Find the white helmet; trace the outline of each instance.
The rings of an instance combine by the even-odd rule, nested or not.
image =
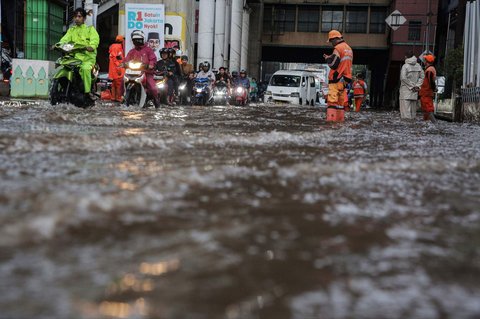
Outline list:
[[[140,39],[144,40],[145,38],[144,32],[141,30],[134,30],[131,34],[131,38],[132,40],[136,39]]]
[[[181,57],[183,54],[182,50],[178,49],[177,51],[176,49],[176,55],[177,57]]]

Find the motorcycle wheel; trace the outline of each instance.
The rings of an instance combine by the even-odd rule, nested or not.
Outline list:
[[[130,106],[136,104],[137,98],[137,89],[136,85],[132,84],[128,85],[126,90],[125,97],[125,102],[126,106]]]
[[[49,98],[51,105],[55,105],[59,103],[66,102],[68,102],[68,96],[71,92],[66,92],[68,86],[68,80],[65,78],[57,78],[52,81],[52,83],[49,94]]]

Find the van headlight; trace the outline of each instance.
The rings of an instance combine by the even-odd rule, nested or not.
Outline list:
[[[292,92],[290,96],[293,97],[300,97],[300,93],[298,92],[293,92],[293,94]]]
[[[267,91],[263,94],[266,95],[272,95],[272,92],[271,91]]]

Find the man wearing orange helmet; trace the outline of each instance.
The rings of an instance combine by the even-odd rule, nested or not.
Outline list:
[[[434,56],[429,54],[424,56],[425,62],[425,75],[424,80],[419,92],[422,111],[423,111],[423,117],[425,121],[430,120],[433,122],[435,121],[434,113],[434,104],[433,102],[434,94],[436,91],[436,71],[433,65],[435,60]]]
[[[114,101],[122,102],[123,98],[123,86],[122,84],[125,70],[123,68],[119,67],[122,62],[123,64],[124,56],[123,47],[124,37],[121,35],[117,35],[115,42],[110,46],[109,51],[109,78],[112,79],[112,93],[111,100]]]
[[[330,56],[325,54],[323,56],[330,68],[328,79],[329,81],[329,91],[327,101],[327,121],[344,121],[344,92],[346,83],[352,83],[352,72],[353,52],[351,48],[344,40],[341,33],[336,30],[331,30],[328,35],[328,39],[327,43],[331,43],[334,48],[333,52]]]

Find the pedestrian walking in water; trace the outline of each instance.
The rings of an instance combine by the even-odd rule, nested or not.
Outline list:
[[[123,79],[125,70],[119,66],[123,63],[124,58],[123,43],[125,38],[121,35],[117,35],[115,42],[110,46],[109,51],[109,78],[112,79],[112,92],[111,101],[123,102]]]
[[[424,74],[421,66],[417,63],[417,59],[411,50],[406,54],[405,63],[401,68],[400,81],[401,82],[399,99],[400,105],[400,114],[402,119],[414,119],[416,114],[418,95],[418,93],[423,82]]]
[[[365,81],[364,80],[364,76],[362,73],[358,73],[356,79],[353,84],[355,109],[355,112],[360,112],[360,109],[364,99],[367,93],[367,85]]]
[[[336,30],[331,30],[328,35],[328,41],[334,48],[332,55],[323,55],[330,68],[328,79],[328,83],[329,90],[327,102],[328,106],[327,111],[327,121],[344,121],[344,93],[346,84],[352,82],[352,74],[353,52],[351,48],[344,40],[340,32]]]
[[[423,113],[423,118],[425,121],[429,120],[435,123],[434,110],[434,105],[433,101],[434,95],[436,91],[436,70],[433,65],[435,61],[435,57],[432,55],[424,55],[425,63],[425,76],[419,92],[422,111]]]

